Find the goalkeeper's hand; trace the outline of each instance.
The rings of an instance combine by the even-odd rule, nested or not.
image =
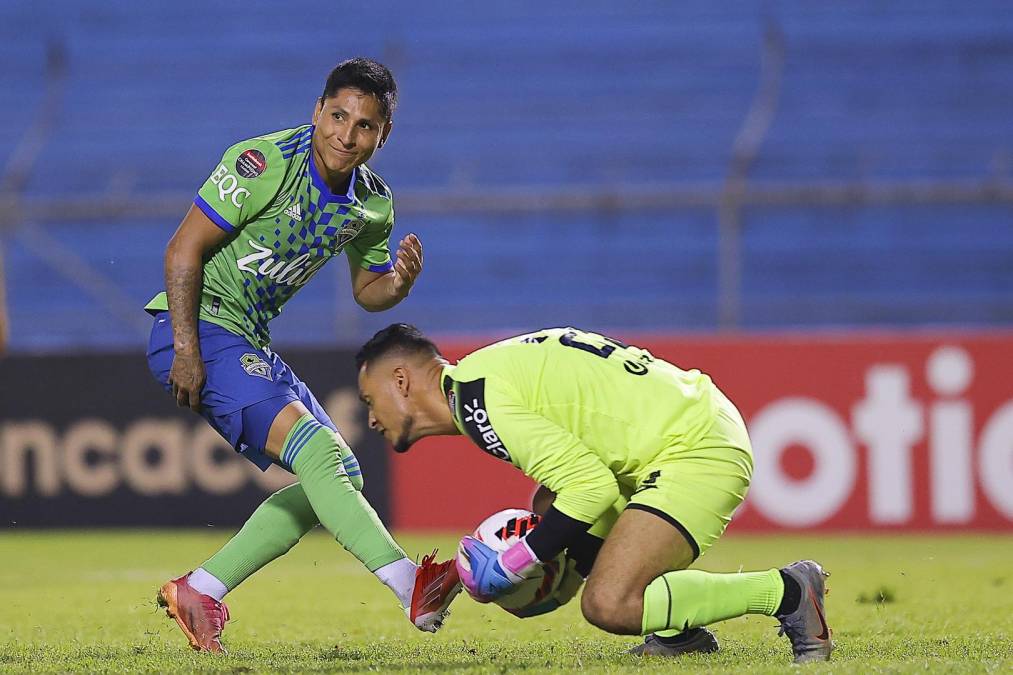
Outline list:
[[[548,613],[564,605],[573,599],[583,584],[585,580],[576,570],[576,561],[566,557],[564,568],[559,572],[562,576],[560,583],[555,592],[540,603],[525,608],[509,611],[520,618],[530,618]]]
[[[487,603],[509,593],[535,569],[541,564],[523,539],[513,545],[505,551],[499,553],[475,537],[465,536],[460,543],[460,550],[467,557],[470,569],[465,569],[460,563],[460,555],[457,560],[458,573],[462,583],[470,595],[479,602]]]

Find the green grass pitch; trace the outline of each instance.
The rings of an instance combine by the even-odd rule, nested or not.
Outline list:
[[[721,653],[681,658],[677,665],[666,659],[640,659],[623,654],[637,640],[603,634],[582,621],[576,602],[548,616],[521,621],[493,606],[483,606],[460,596],[446,626],[437,636],[422,634],[409,625],[390,594],[327,536],[311,534],[287,556],[264,569],[228,597],[233,619],[223,634],[229,657],[192,653],[176,625],[154,606],[155,589],[162,581],[200,562],[232,533],[216,529],[196,531],[15,532],[0,534],[0,671],[63,672],[351,672],[364,671],[497,673],[518,670],[535,673],[573,671],[605,673],[680,669],[685,672],[786,672],[791,650],[771,617],[751,616],[716,625]],[[768,537],[732,535],[719,543],[697,566],[714,572],[765,568],[812,556],[831,570],[828,616],[838,646],[831,663],[806,666],[807,672],[1011,672],[1013,668],[1013,536],[928,536]],[[400,538],[411,553],[423,553],[438,544],[445,555],[454,551],[454,537],[413,535]]]

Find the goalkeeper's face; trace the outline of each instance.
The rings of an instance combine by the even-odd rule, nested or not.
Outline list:
[[[409,394],[410,390],[408,373],[404,367],[385,368],[381,362],[371,367],[363,367],[359,374],[360,399],[365,403],[368,409],[368,426],[385,437],[397,453],[406,452],[414,442],[420,438],[416,429],[412,398]]]

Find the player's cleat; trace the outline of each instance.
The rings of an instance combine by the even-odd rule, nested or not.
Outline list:
[[[704,627],[698,627],[683,632],[672,638],[662,638],[654,634],[647,635],[643,643],[629,650],[628,654],[639,656],[678,656],[691,653],[711,653],[719,651],[719,644],[715,635]]]
[[[795,663],[802,663],[812,661],[828,661],[833,648],[832,632],[826,621],[824,607],[825,586],[824,579],[830,575],[817,563],[810,560],[802,560],[780,570],[797,581],[801,589],[801,596],[799,606],[794,612],[777,616],[781,625],[778,635],[787,635],[791,642]]]
[[[449,612],[449,605],[462,589],[454,559],[439,563],[435,563],[436,550],[431,555],[424,556],[416,572],[415,583],[410,606],[405,610],[409,618],[416,627],[425,632],[435,633],[442,625]]]
[[[186,636],[191,647],[195,650],[226,654],[227,652],[220,642],[221,635],[225,622],[229,620],[229,614],[227,606],[211,597],[197,592],[187,582],[188,574],[167,582],[158,591],[156,600],[158,605],[166,608],[166,614],[174,619]]]

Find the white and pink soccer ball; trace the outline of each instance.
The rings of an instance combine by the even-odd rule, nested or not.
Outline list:
[[[565,556],[561,553],[552,560],[541,564],[531,577],[518,584],[512,592],[493,601],[496,604],[514,614],[523,614],[527,608],[536,605],[552,596],[559,587],[565,564]],[[525,509],[506,509],[490,516],[477,526],[472,536],[499,552],[504,551],[514,544],[535,528],[541,521],[541,516]],[[466,570],[470,570],[469,560],[463,549],[459,547],[457,557],[459,566]]]

